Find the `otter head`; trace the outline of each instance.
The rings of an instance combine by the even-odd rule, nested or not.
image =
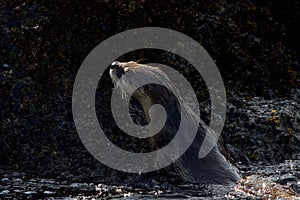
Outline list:
[[[139,64],[139,63],[133,61],[127,62],[121,62],[115,61],[110,65],[110,69],[109,73],[112,80],[116,88],[122,92],[122,97],[125,92],[125,99],[126,97],[126,93],[129,94],[133,94],[133,92],[135,92],[134,96],[138,99],[144,97],[150,98],[148,97],[149,93],[145,93],[145,88],[138,89],[136,93],[134,88],[135,88],[143,82],[145,81],[150,83],[154,81],[155,82],[162,82],[167,77],[158,67],[154,67],[143,64]],[[125,77],[124,74],[128,74]]]
[[[132,61],[128,62],[122,62],[114,61],[110,66],[110,76],[113,82],[115,87],[124,100],[128,101],[132,97],[140,103],[142,107],[146,117],[146,121],[150,122],[150,117],[149,119],[148,113],[152,105],[159,104],[164,107],[167,111],[172,110],[177,111],[176,107],[178,103],[174,97],[168,89],[161,85],[167,85],[169,89],[173,87],[168,77],[159,67],[155,67],[144,64],[140,64]],[[151,83],[149,84],[140,84],[142,83]],[[160,115],[156,117],[157,119]],[[169,113],[173,113],[172,111]],[[159,84],[152,84],[157,83]]]
[[[123,74],[124,74],[129,70],[139,66],[139,64],[135,62],[132,61],[128,62],[121,62],[115,61],[110,65],[110,69],[109,73],[112,80],[115,83],[121,78]]]

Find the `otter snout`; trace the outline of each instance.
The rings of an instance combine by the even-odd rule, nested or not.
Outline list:
[[[123,67],[122,67],[118,61],[113,62],[110,66],[110,72],[109,72],[111,77],[113,80],[118,79],[120,79],[125,72]]]

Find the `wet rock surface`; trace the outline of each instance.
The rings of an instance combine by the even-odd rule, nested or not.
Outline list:
[[[227,141],[229,149],[232,153],[234,160],[246,165],[252,164],[251,162],[263,164],[274,164],[289,159],[299,159],[300,145],[300,125],[300,103],[298,98],[284,99],[279,98],[270,100],[257,97],[249,99],[242,98],[238,102],[236,98],[232,99],[228,98],[228,106],[227,123],[224,128],[223,137],[225,141]]]
[[[81,194],[89,195],[95,193],[95,187],[93,183],[70,183],[66,181],[56,181],[52,179],[32,178],[28,178],[24,173],[21,177],[23,178],[16,178],[16,173],[8,174],[4,173],[2,180],[0,196],[6,198],[32,199],[54,197],[73,196],[77,196]]]
[[[246,171],[242,170],[243,177],[235,186],[229,187],[218,185],[205,185],[177,182],[167,182],[169,181],[160,182],[154,178],[148,179],[140,179],[139,183],[114,184],[114,185],[102,183],[86,182],[77,182],[31,177],[23,173],[17,173],[1,172],[0,197],[5,198],[47,199],[104,199],[196,199],[253,199],[300,199],[300,160],[287,160],[286,162],[278,165],[258,166],[253,166]]]

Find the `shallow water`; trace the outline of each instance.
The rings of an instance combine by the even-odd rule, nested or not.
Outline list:
[[[0,197],[10,199],[17,198],[38,199],[94,199],[160,199],[164,200],[171,199],[259,199],[300,199],[300,160],[287,160],[286,162],[278,165],[264,166],[254,166],[241,170],[243,177],[238,184],[232,187],[228,187],[217,185],[204,185],[174,182],[157,182],[155,178],[141,181],[141,187],[135,187],[125,183],[116,184],[102,183],[83,183],[53,179],[49,179],[38,177],[30,177],[24,173],[12,172],[1,172]]]

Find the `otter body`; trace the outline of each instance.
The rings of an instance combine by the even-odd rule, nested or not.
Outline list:
[[[180,114],[185,114],[188,118],[190,123],[197,123],[197,120],[193,120],[194,115],[189,108],[180,110],[180,106],[184,106],[184,103],[180,97],[173,94],[176,91],[170,91],[165,87],[155,84],[147,85],[134,92],[130,91],[132,86],[137,83],[140,79],[158,80],[168,85],[172,86],[166,74],[159,68],[141,64],[134,62],[125,62],[121,63],[116,61],[111,64],[110,71],[111,78],[117,88],[118,88],[123,92],[133,93],[132,98],[133,97],[139,101],[143,108],[148,122],[150,119],[148,115],[149,109],[152,105],[159,104],[165,108],[167,115],[167,120],[165,125],[161,131],[163,133],[158,137],[154,136],[151,144],[155,149],[168,141],[172,140],[178,129],[178,125],[181,119]],[[220,152],[217,146],[214,147],[206,157],[200,159],[198,156],[201,145],[206,135],[206,130],[199,124],[195,125],[199,127],[197,133],[193,142],[185,153],[174,163],[176,172],[181,176],[183,180],[191,182],[206,183],[229,185],[237,182],[240,178],[236,168],[231,165]],[[131,80],[120,78],[129,71],[135,72],[133,76],[129,79]],[[188,137],[189,132],[188,127],[185,133]]]

